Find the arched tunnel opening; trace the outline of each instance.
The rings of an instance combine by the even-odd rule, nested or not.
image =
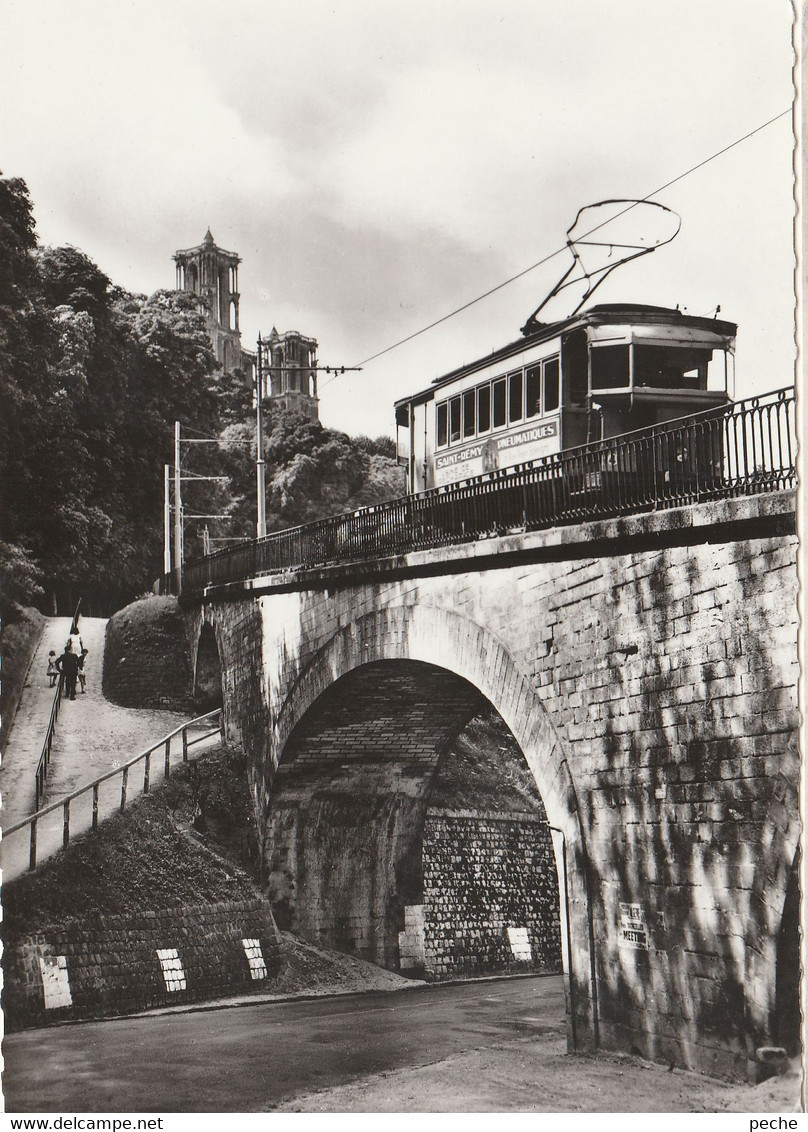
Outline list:
[[[356,955],[395,971],[431,980],[512,971],[561,971],[559,886],[550,831],[542,800],[522,751],[496,709],[468,682],[447,670],[421,662],[396,660],[365,664],[333,683],[302,717],[286,743],[273,784],[264,860],[270,897],[280,927],[322,945]]]
[[[204,624],[199,637],[194,674],[194,703],[201,713],[210,711],[223,706],[222,669],[218,646],[214,631],[210,625]]]

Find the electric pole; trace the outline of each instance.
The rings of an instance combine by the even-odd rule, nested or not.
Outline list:
[[[181,576],[183,560],[183,526],[181,488],[180,423],[178,419],[175,423],[174,463],[174,568],[176,572],[177,590],[181,590]]]
[[[263,387],[262,342],[259,331],[257,346],[256,383],[256,474],[257,496],[257,515],[256,532],[259,539],[265,537],[266,531],[265,463],[263,453],[263,424],[262,409]]]
[[[171,571],[171,521],[170,514],[171,466],[167,463],[164,467],[164,574],[168,575]]]

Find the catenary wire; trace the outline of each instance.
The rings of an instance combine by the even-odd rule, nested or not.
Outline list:
[[[359,368],[392,351],[461,313],[531,272],[567,250],[566,243],[533,264],[436,320],[364,359],[351,368]],[[733,141],[631,204],[626,208],[591,229],[579,238],[584,238],[628,212],[639,204],[644,203],[731,150],[780,119],[792,113],[790,108],[779,113],[749,132]],[[335,375],[320,385],[320,390],[327,388],[339,375]]]

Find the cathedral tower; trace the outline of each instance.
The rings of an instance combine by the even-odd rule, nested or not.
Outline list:
[[[240,366],[255,389],[257,355],[242,348],[239,320],[238,254],[217,247],[209,228],[198,247],[176,251],[173,257],[176,267],[176,289],[195,296],[206,319],[208,331],[217,361],[226,372]],[[280,333],[273,327],[269,336],[260,340],[262,398],[273,402],[285,409],[300,412],[314,420],[319,420],[317,381],[316,340],[305,337],[295,330]]]
[[[209,227],[202,242],[198,247],[177,251],[173,256],[176,266],[176,286],[178,290],[195,294],[205,315],[215,355],[223,369],[229,370],[242,365],[242,351],[239,325],[238,254],[217,247]]]
[[[305,337],[296,331],[288,331],[281,334],[273,327],[269,337],[261,339],[260,345],[262,356],[262,396],[286,409],[302,413],[315,421],[319,419],[317,381],[316,340]]]

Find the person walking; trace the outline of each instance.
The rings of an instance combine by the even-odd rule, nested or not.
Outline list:
[[[76,699],[76,684],[79,667],[79,658],[72,650],[70,640],[65,646],[65,652],[57,659],[56,664],[57,671],[64,676],[64,695],[72,700]]]
[[[79,656],[78,679],[81,686],[81,693],[85,695],[86,687],[86,683],[85,660],[89,650],[85,648],[83,648]]]
[[[47,675],[50,680],[50,688],[55,686],[59,676],[59,672],[56,665],[57,659],[57,655],[54,650],[50,650],[47,663]]]
[[[81,653],[83,649],[83,644],[77,623],[73,622],[71,626],[70,633],[68,640],[72,652],[78,657]]]

